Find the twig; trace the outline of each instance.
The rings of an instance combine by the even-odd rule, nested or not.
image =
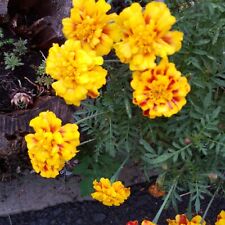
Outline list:
[[[30,78],[24,77],[25,81],[26,80],[31,84],[36,87],[39,93],[37,94],[41,95],[45,90],[44,88],[36,84],[29,79]]]
[[[188,193],[181,194],[180,197],[184,197],[185,196],[191,194],[191,192],[186,192]]]
[[[214,193],[208,205],[207,206],[207,207],[203,215],[201,222],[202,225],[208,212],[210,207],[211,207],[213,200],[214,202],[215,197],[219,190],[220,186],[219,184],[218,187]]]
[[[45,61],[46,59],[46,58],[43,52],[40,50],[40,52],[42,56],[44,59]]]
[[[90,139],[86,141],[80,143],[79,146],[81,146],[93,141],[97,139]]]

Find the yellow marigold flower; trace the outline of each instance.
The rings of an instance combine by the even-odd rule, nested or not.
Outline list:
[[[155,66],[155,62],[156,56],[164,57],[168,55],[171,55],[180,50],[181,46],[181,42],[183,38],[183,33],[178,31],[170,31],[172,26],[176,21],[175,17],[171,15],[169,10],[165,3],[161,2],[154,2],[154,1],[147,4],[144,10],[142,8],[139,3],[134,3],[129,7],[124,9],[120,14],[117,19],[117,23],[122,31],[122,40],[114,45],[115,50],[117,55],[121,61],[121,62],[130,64],[130,70],[144,70]]]
[[[180,72],[176,70],[174,63],[169,63],[167,58],[164,58],[159,64],[159,65],[154,68],[143,71],[135,71],[133,74],[133,80],[131,81],[131,85],[134,90],[133,95],[133,103],[139,106],[143,110],[143,114],[148,117],[153,118],[161,116],[169,117],[181,110],[181,109],[186,103],[186,96],[190,90],[190,86],[187,81],[186,77],[182,77]]]
[[[187,224],[190,225],[206,225],[206,222],[203,220],[202,222],[202,217],[200,215],[196,215],[196,216],[192,218],[192,220]]]
[[[142,225],[156,225],[156,224],[152,222],[147,220],[143,220],[141,224]]]
[[[216,225],[225,225],[225,212],[223,209],[217,217],[217,220],[215,224]]]
[[[176,215],[175,220],[168,219],[168,221],[167,219],[168,225],[201,225],[202,217],[199,215],[195,215],[197,216],[193,217],[191,221],[188,220],[185,214],[181,214],[183,215]],[[206,223],[203,219],[202,225],[206,225]]]
[[[113,42],[120,39],[120,32],[116,25],[114,21],[117,15],[115,14],[107,14],[111,7],[110,4],[106,3],[105,0],[100,0],[96,2],[95,0],[73,0],[74,7],[71,9],[71,13],[70,17],[62,19],[63,29],[63,33],[67,39],[72,39],[81,41],[83,49],[91,49],[96,51],[97,55],[107,55],[110,51],[113,45]]]
[[[167,219],[168,225],[187,225],[189,224],[189,220],[187,218],[185,214],[180,214],[182,215],[177,214],[179,215],[176,215],[175,220],[168,219],[168,221]]]
[[[67,104],[73,104],[77,106],[80,106],[80,101],[86,99],[88,95],[93,98],[97,97],[99,94],[98,89],[102,87],[106,83],[106,79],[107,71],[100,66],[103,64],[103,58],[99,56],[96,56],[95,52],[90,50],[85,51],[81,46],[81,42],[72,40],[68,40],[61,47],[57,44],[53,44],[53,47],[49,49],[49,54],[46,61],[46,73],[52,77],[57,80],[57,81],[52,84],[52,86],[56,92],[57,95],[64,98]]]
[[[103,64],[103,58],[100,56],[96,56],[95,52],[90,50],[84,50],[81,46],[80,41],[68,40],[61,46],[55,44],[49,49],[49,53],[46,62],[46,73],[53,77],[53,78],[58,80],[64,77],[75,77],[79,83],[86,82],[87,76],[83,73],[86,73],[90,71],[94,71],[98,66]]]
[[[47,178],[54,177],[58,175],[60,170],[64,167],[65,162],[69,160],[75,156],[78,151],[76,148],[79,144],[79,137],[78,126],[75,124],[67,124],[63,126],[61,124],[61,120],[52,112],[46,111],[48,112],[42,112],[35,118],[30,121],[30,126],[34,128],[35,133],[26,135],[25,139],[27,143],[28,153],[34,170],[42,176]]]
[[[95,190],[95,192],[91,194],[92,197],[97,200],[103,203],[104,205],[109,206],[118,206],[124,202],[130,195],[130,188],[125,188],[121,181],[117,181],[113,183],[111,183],[109,179],[105,178],[101,178],[99,183],[95,180],[93,183],[93,186]]]

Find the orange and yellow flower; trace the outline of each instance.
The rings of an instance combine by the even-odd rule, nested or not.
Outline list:
[[[143,110],[143,114],[149,118],[153,118],[162,116],[169,117],[181,110],[181,109],[186,103],[186,96],[190,90],[190,86],[187,81],[186,77],[181,76],[181,74],[176,68],[174,64],[169,62],[167,58],[165,58],[154,68],[143,71],[135,71],[133,74],[133,79],[131,82],[131,86],[134,90],[133,95],[133,103],[139,106]]]
[[[143,220],[141,224],[142,225],[156,225],[156,224],[148,220]],[[128,223],[125,225],[138,225],[139,224],[137,220],[133,221],[126,222]]]
[[[156,225],[156,224],[152,222],[147,220],[143,220],[141,224],[142,225]]]
[[[52,86],[56,92],[56,95],[63,97],[67,104],[73,104],[79,106],[81,101],[87,98],[87,96],[95,98],[99,95],[98,89],[102,87],[106,83],[106,79],[107,71],[100,66],[103,64],[103,58],[100,56],[96,56],[95,52],[90,50],[83,50],[80,41],[71,40],[67,40],[61,47],[57,44],[53,44],[53,47],[49,49],[49,54],[46,61],[46,73],[48,74],[57,81],[52,84]]]
[[[52,112],[48,111],[46,112],[42,112],[36,117],[30,121],[30,126],[34,128],[35,133],[26,135],[25,138],[27,145],[28,150],[28,154],[31,160],[31,163],[35,172],[40,173],[41,176],[48,178],[53,178],[57,176],[59,172],[64,166],[66,161],[70,160],[76,155],[78,151],[76,148],[80,143],[79,138],[78,126],[75,124],[67,124],[62,127],[62,121]]]
[[[175,220],[168,219],[168,221],[167,219],[168,225],[187,225],[189,224],[189,220],[187,218],[185,214],[180,214],[182,215],[177,214],[179,215],[176,215]]]
[[[66,38],[69,39],[79,40],[81,42],[83,49],[91,49],[96,51],[97,55],[107,55],[112,48],[114,41],[118,41],[120,37],[120,32],[117,27],[117,26],[114,22],[117,16],[115,13],[111,14],[106,14],[111,8],[110,4],[106,3],[105,0],[98,0],[97,2],[94,0],[73,0],[74,7],[71,9],[71,13],[70,17],[62,19],[63,27],[63,32]]]
[[[190,220],[192,221],[189,221],[185,214],[180,214],[182,215],[176,215],[175,220],[168,219],[168,221],[167,219],[168,225],[199,225],[203,224],[201,225],[206,225],[206,222],[203,220],[202,222],[202,217],[199,215],[197,215]]]
[[[216,225],[225,225],[225,212],[223,209],[217,217],[217,220],[215,224]]]
[[[156,65],[155,62],[156,56],[164,57],[168,55],[171,55],[180,50],[181,46],[181,42],[183,38],[183,33],[178,31],[171,31],[172,26],[176,21],[175,17],[171,15],[169,10],[165,3],[161,2],[154,2],[154,1],[147,4],[144,10],[142,8],[139,3],[134,3],[129,7],[123,10],[118,17],[117,23],[122,31],[122,37],[121,41],[115,44],[114,47],[117,55],[121,61],[121,62],[130,64],[130,70],[143,70],[154,67]]]
[[[104,205],[109,206],[118,206],[122,204],[130,195],[130,188],[125,188],[121,181],[117,181],[113,183],[111,183],[109,179],[105,178],[101,178],[99,182],[96,181],[96,179],[93,183],[93,186],[95,190],[95,192],[91,194],[92,198],[93,198],[103,203]]]

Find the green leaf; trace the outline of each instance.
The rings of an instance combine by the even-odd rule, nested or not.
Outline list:
[[[142,146],[143,145],[146,151],[151,153],[154,154],[155,154],[155,150],[151,147],[152,146],[143,139],[140,139],[139,142]]]

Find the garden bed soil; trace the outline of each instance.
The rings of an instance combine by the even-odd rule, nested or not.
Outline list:
[[[117,225],[125,225],[130,220],[138,220],[139,222],[145,219],[152,220],[156,214],[162,203],[162,199],[150,196],[147,190],[148,186],[145,182],[131,187],[131,196],[124,204],[119,207],[107,207],[96,201],[88,201],[78,202],[74,201],[70,203],[62,204],[51,207],[48,207],[42,210],[22,213],[14,215],[9,215],[4,217],[0,217],[0,225],[104,225],[108,224]],[[217,216],[221,210],[225,209],[225,198],[215,198],[215,199],[206,217],[207,225],[214,225]],[[162,225],[166,225],[166,219],[175,217],[176,213],[171,207],[163,211],[158,224]],[[188,200],[188,196],[184,196],[179,204],[179,214],[184,213],[186,209]],[[203,214],[211,198],[206,197],[202,202],[200,214]]]

